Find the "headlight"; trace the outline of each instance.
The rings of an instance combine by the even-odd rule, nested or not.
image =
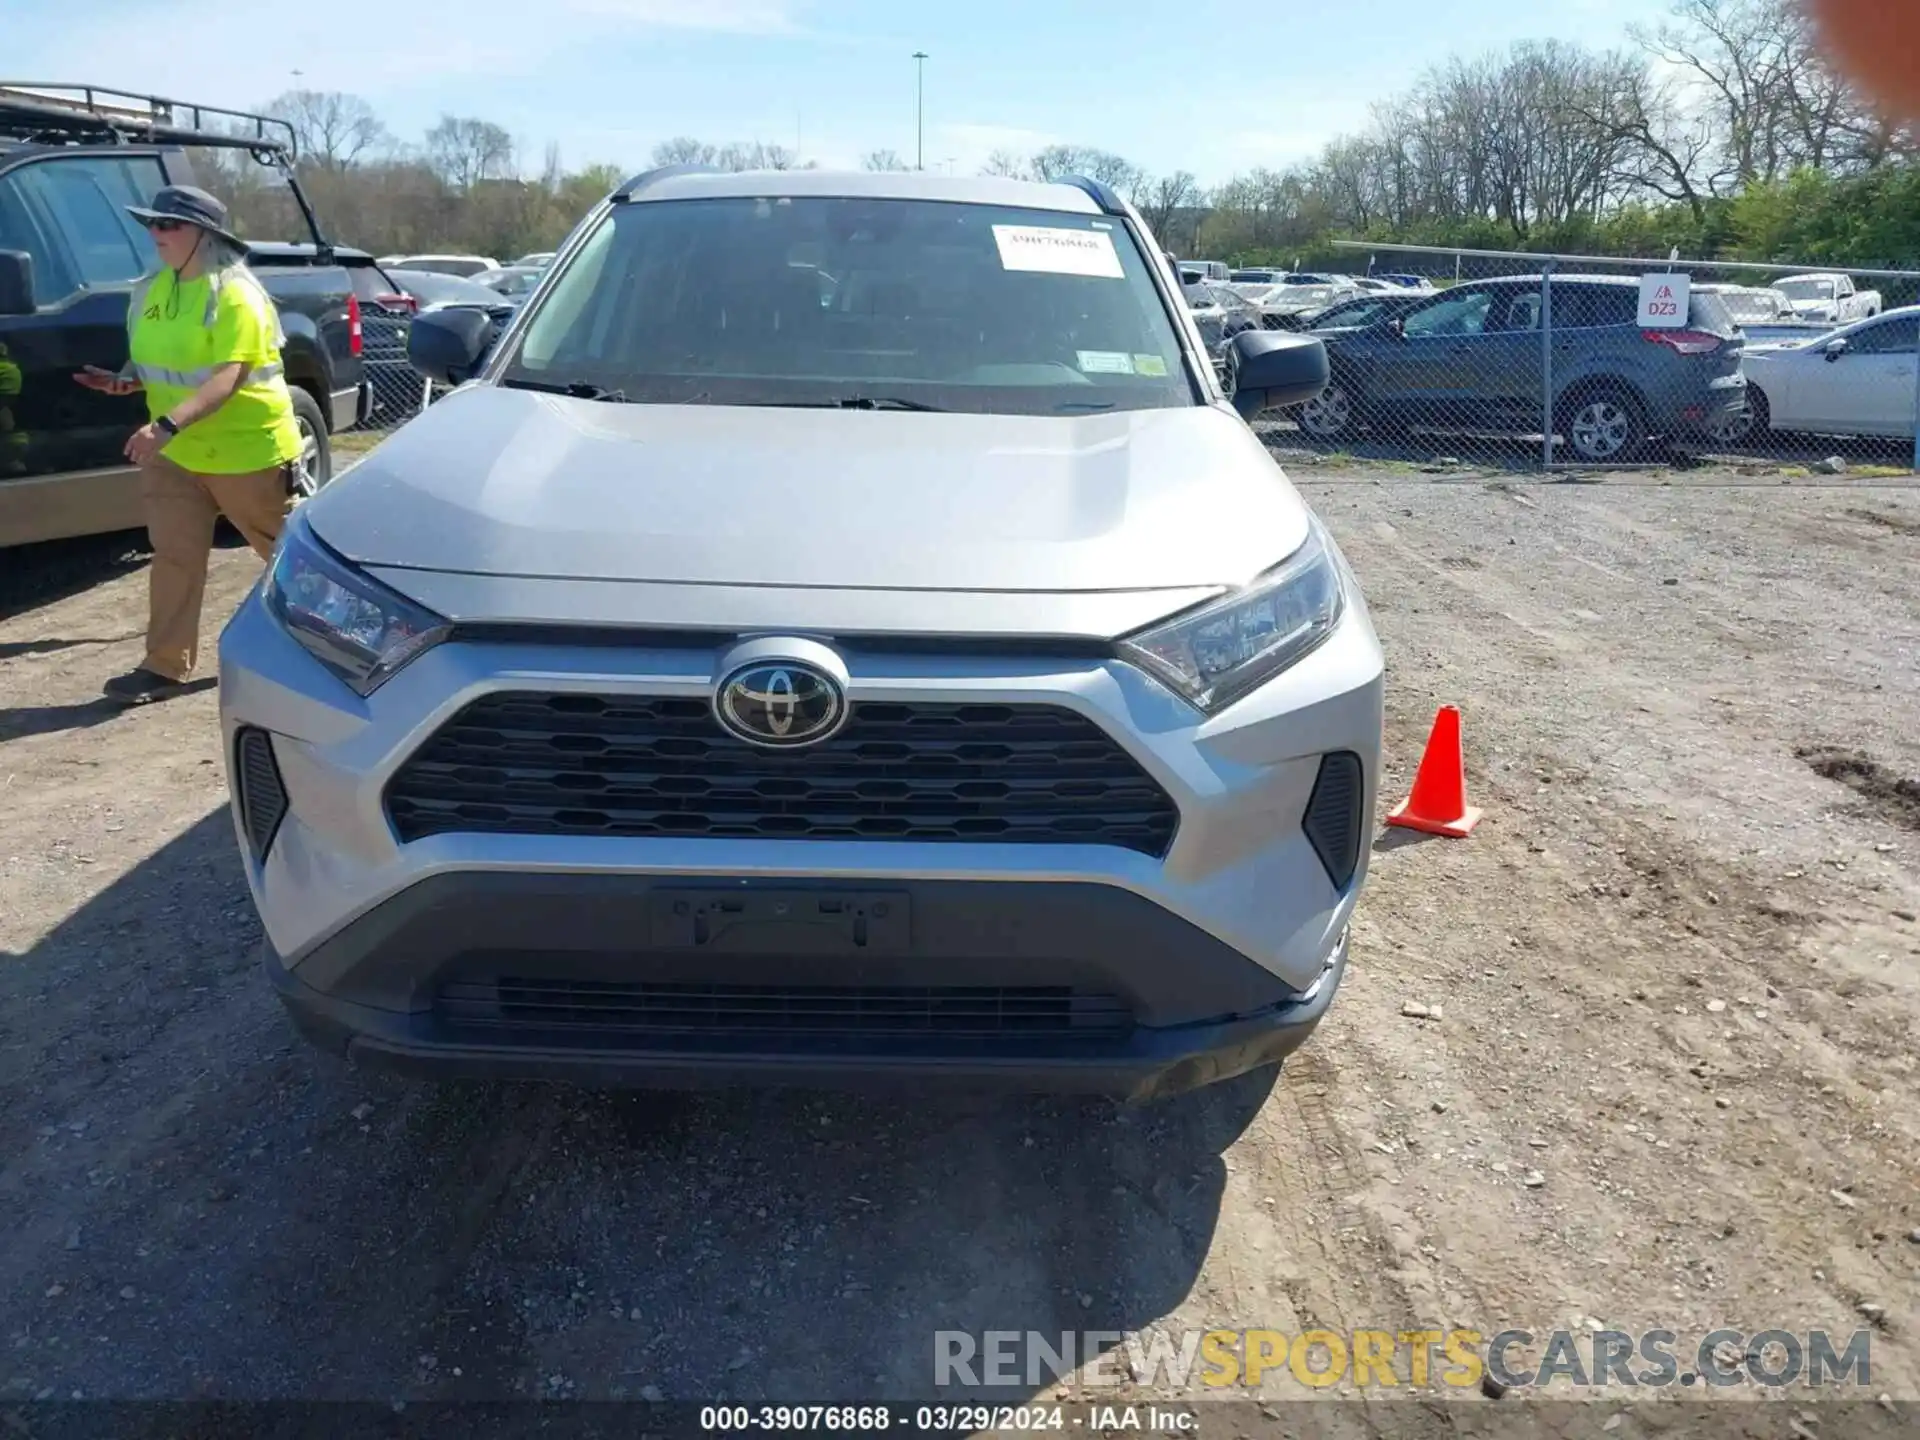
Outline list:
[[[1317,521],[1311,522],[1307,541],[1284,562],[1241,590],[1121,641],[1120,652],[1205,712],[1214,712],[1298,662],[1329,636],[1344,612],[1345,591],[1335,553]]]
[[[385,588],[325,550],[298,519],[289,524],[267,575],[263,595],[267,608],[292,636],[359,695],[369,695],[402,666],[444,638],[449,628],[444,618]]]

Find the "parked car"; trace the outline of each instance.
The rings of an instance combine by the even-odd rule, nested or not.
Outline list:
[[[1920,340],[1920,307],[1903,307],[1823,335],[1797,341],[1747,346],[1743,361],[1748,405],[1714,431],[1717,441],[1736,444],[1773,432],[1801,432],[1853,436],[1913,437],[1916,413],[1916,347]]]
[[[1758,342],[1807,338],[1833,330],[1832,324],[1796,317],[1788,297],[1771,287],[1716,283],[1694,284],[1693,290],[1718,296],[1741,329],[1749,350]]]
[[[546,275],[545,266],[514,265],[496,270],[484,272],[472,277],[474,283],[516,300],[524,300]]]
[[[1389,273],[1381,272],[1373,277],[1401,288],[1425,294],[1435,293],[1436,288],[1427,277],[1405,273]]]
[[[1178,262],[1184,284],[1189,273],[1199,280],[1210,282],[1227,283],[1231,278],[1231,269],[1225,262],[1204,260],[1189,260]]]
[[[517,267],[549,265],[556,257],[557,252],[534,252],[522,256],[512,262],[512,266]]]
[[[1528,434],[1540,431],[1544,408],[1539,276],[1464,283],[1363,329],[1323,333],[1333,376],[1327,390],[1298,410],[1300,428],[1323,441],[1341,440],[1368,426],[1391,433],[1418,428]],[[1573,456],[1586,464],[1627,460],[1657,437],[1708,437],[1745,405],[1740,333],[1717,296],[1694,292],[1685,328],[1645,330],[1638,323],[1638,282],[1625,276],[1555,275],[1553,282],[1553,425]]]
[[[464,278],[471,278],[481,273],[502,268],[499,261],[488,256],[448,254],[415,254],[411,255],[392,255],[379,257],[378,263],[383,270],[404,269],[418,271],[429,271]]]
[[[1360,330],[1405,314],[1421,302],[1424,297],[1395,289],[1389,293],[1360,295],[1334,304],[1323,310],[1302,315],[1299,328],[1311,334],[1320,335],[1333,331]]]
[[[1200,282],[1183,287],[1188,305],[1200,330],[1209,354],[1219,359],[1227,342],[1244,331],[1261,328],[1260,310],[1224,284]]]
[[[128,436],[147,419],[141,395],[114,396],[81,387],[71,377],[84,363],[117,370],[127,359],[127,309],[132,288],[159,265],[150,238],[123,207],[147,204],[163,185],[196,183],[183,146],[222,148],[284,159],[292,154],[292,130],[281,120],[192,106],[200,130],[166,120],[168,102],[137,94],[0,83],[0,547],[136,528],[146,523],[139,477],[121,453]],[[332,474],[331,435],[365,417],[371,402],[361,355],[361,314],[346,267],[370,258],[326,245],[316,226],[310,244],[250,244],[249,261],[273,301],[286,337],[281,356],[303,442],[302,489],[326,484]],[[227,130],[229,125],[247,127],[243,140]]]
[[[486,315],[491,323],[490,340],[498,336],[518,309],[519,301],[474,281],[431,271],[375,269],[377,293],[362,298],[364,355],[375,398],[372,419],[387,425],[423,407],[427,385],[407,360],[407,344],[411,327],[419,315],[443,309],[462,309]]]
[[[1278,282],[1283,272],[1271,269],[1254,268],[1232,270],[1227,280],[1234,285],[1251,285],[1270,286]]]
[[[1796,318],[1838,325],[1878,315],[1883,307],[1881,294],[1876,290],[1857,290],[1851,277],[1838,273],[1810,273],[1786,276],[1771,282],[1771,287],[1786,297]]]
[[[1348,295],[1320,308],[1295,311],[1278,311],[1262,316],[1266,328],[1316,333],[1322,329],[1360,328],[1404,312],[1426,297],[1396,289],[1385,294],[1357,293]]]
[[[1151,1098],[1277,1064],[1320,1021],[1340,985],[1379,786],[1383,657],[1347,563],[1243,417],[1312,394],[1327,378],[1319,342],[1252,331],[1233,341],[1231,393],[1217,384],[1136,211],[1102,186],[918,175],[638,175],[584,220],[583,251],[488,357],[484,322],[446,311],[420,317],[409,344],[422,373],[458,387],[298,513],[268,574],[221,636],[219,696],[240,858],[266,933],[263,969],[308,1038],[356,1060],[445,1075],[535,1075],[590,1084],[973,1082]]]
[[[1362,292],[1339,277],[1308,273],[1284,273],[1279,282],[1258,300],[1263,325],[1269,329],[1295,329],[1303,327],[1288,323],[1292,318],[1322,311],[1332,305],[1354,297]]]

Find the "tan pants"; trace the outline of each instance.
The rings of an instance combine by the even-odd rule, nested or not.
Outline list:
[[[283,468],[238,475],[206,475],[190,472],[158,455],[142,468],[142,494],[153,555],[150,573],[150,606],[145,669],[174,681],[185,681],[195,668],[204,591],[217,519],[223,513],[262,559],[268,559],[284,525],[291,500]]]

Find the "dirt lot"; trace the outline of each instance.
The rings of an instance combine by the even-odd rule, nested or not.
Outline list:
[[[524,1086],[438,1090],[346,1072],[297,1044],[252,965],[258,936],[226,815],[212,692],[126,716],[93,704],[100,680],[136,660],[144,574],[98,550],[9,565],[0,588],[0,1077],[0,1396],[861,1398],[926,1394],[935,1331],[1260,1327],[1676,1330],[1685,1343],[1712,1329],[1874,1330],[1872,1394],[1920,1400],[1920,490],[1695,472],[1577,483],[1334,466],[1295,471],[1362,576],[1390,660],[1388,800],[1404,795],[1437,703],[1462,705],[1480,828],[1467,842],[1377,840],[1351,975],[1324,1029],[1286,1071],[1140,1112],[1077,1104],[763,1095],[585,1096]],[[222,619],[257,571],[240,549],[217,556],[212,615]],[[1273,1395],[1305,1394],[1282,1370],[1266,1381]]]

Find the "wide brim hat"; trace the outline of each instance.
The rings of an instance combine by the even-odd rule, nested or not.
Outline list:
[[[149,207],[126,206],[127,212],[144,223],[159,219],[170,219],[193,225],[243,249],[246,244],[228,228],[228,214],[225,204],[199,187],[171,185],[161,188],[155,195]]]

